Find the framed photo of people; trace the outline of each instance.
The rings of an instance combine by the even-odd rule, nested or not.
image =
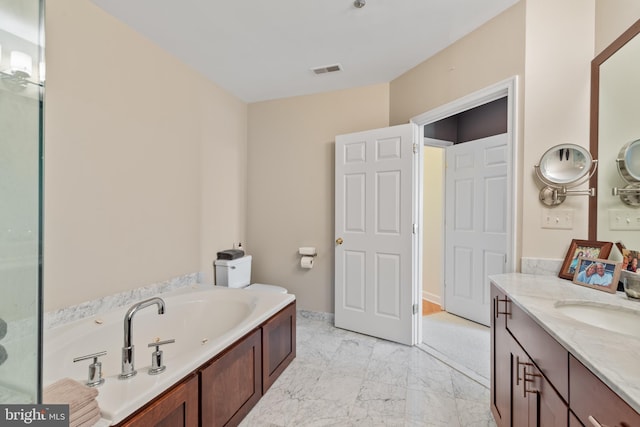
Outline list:
[[[579,257],[573,280],[576,284],[608,292],[612,293],[616,292],[621,269],[621,263],[603,259],[587,258]]]
[[[639,264],[640,260],[640,252],[636,250],[630,250],[625,248],[621,250],[622,256],[623,256],[622,265],[621,269],[629,271],[636,273],[640,273],[640,268]]]
[[[559,277],[568,280],[573,280],[580,257],[596,259],[607,259],[613,246],[613,242],[606,242],[582,240],[573,239],[570,245],[559,273]]]

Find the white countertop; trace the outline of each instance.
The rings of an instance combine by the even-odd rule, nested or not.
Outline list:
[[[570,281],[551,276],[511,273],[489,276],[492,282],[509,295],[510,299],[531,316],[535,321],[633,408],[640,413],[640,338],[596,327],[573,319],[564,315],[556,308],[555,303],[559,301],[575,301],[586,302],[591,305],[603,305],[640,310],[640,302],[629,300],[623,291],[613,294],[574,284]],[[640,315],[638,326],[640,331]]]

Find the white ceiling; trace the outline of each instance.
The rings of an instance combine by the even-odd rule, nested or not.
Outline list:
[[[483,24],[519,0],[366,0],[366,7],[355,8],[352,0],[109,0],[91,0],[96,4],[245,102],[253,102],[389,82]],[[340,63],[343,70],[335,73],[316,75],[310,69]]]

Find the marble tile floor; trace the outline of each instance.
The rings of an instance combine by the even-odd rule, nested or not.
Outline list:
[[[299,312],[297,318],[297,357],[241,423],[240,427],[331,426],[385,426],[466,427],[495,426],[490,410],[489,389],[446,365],[417,347],[410,347],[336,328],[331,321],[307,312]]]

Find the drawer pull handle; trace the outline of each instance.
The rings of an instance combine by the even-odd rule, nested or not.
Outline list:
[[[527,393],[537,393],[539,390],[531,389],[527,388],[527,383],[535,383],[535,377],[541,377],[541,374],[526,371],[528,366],[534,367],[534,364],[529,362],[522,362],[519,360],[519,356],[516,356],[517,369],[516,376],[516,385],[520,385],[519,384],[521,380],[523,383],[523,397],[527,397]],[[522,371],[524,376],[520,377],[520,365],[524,366],[523,367]]]
[[[528,389],[527,387],[527,383],[534,383],[535,381],[535,377],[541,377],[542,375],[540,374],[527,372],[526,368],[525,366],[524,373],[524,377],[525,375],[523,388],[524,388],[523,396],[526,397],[527,393],[538,393],[539,390],[533,389]]]
[[[509,310],[509,304],[511,301],[507,298],[501,299],[498,297],[496,297],[495,302],[495,306],[496,318],[498,318],[501,314],[503,315],[510,316],[511,314]],[[499,306],[500,302],[504,302],[505,304],[505,309],[504,311],[500,311]]]
[[[517,368],[516,385],[520,385],[519,384],[520,381],[525,381],[524,375],[525,377],[528,373],[526,371],[526,367],[529,366],[533,366],[533,364],[528,362],[521,362],[518,355],[516,357]],[[524,366],[523,367],[523,377],[520,377],[520,365]]]
[[[599,423],[593,416],[589,415],[588,417],[588,421],[592,424],[593,427],[607,427],[606,425],[602,424]]]

